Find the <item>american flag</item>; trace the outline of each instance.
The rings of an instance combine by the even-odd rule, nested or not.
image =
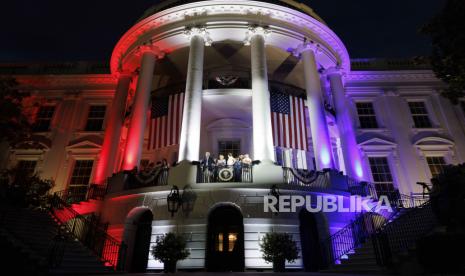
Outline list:
[[[270,92],[270,100],[272,117],[273,139],[275,147],[298,149],[306,151],[308,150],[307,139],[307,126],[305,118],[305,114],[304,99],[276,92]]]
[[[179,144],[184,100],[184,93],[179,93],[166,97],[152,99],[151,117],[149,127],[149,137],[148,150],[162,148],[167,146]]]

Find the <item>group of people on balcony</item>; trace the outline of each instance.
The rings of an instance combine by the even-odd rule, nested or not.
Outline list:
[[[223,154],[219,154],[218,158],[213,158],[210,153],[211,152],[206,152],[204,158],[200,162],[200,169],[201,174],[198,182],[204,183],[217,182],[252,182],[252,173],[251,168],[252,164],[252,160],[248,154],[239,155],[236,159],[232,154],[233,153],[228,153],[226,159]]]
[[[139,187],[150,186],[167,185],[168,177],[169,164],[166,159],[162,159],[162,161],[158,161],[157,163],[151,162],[140,170],[138,171],[136,166],[128,175],[127,188],[134,188]]]

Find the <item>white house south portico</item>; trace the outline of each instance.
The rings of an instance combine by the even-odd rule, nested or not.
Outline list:
[[[351,60],[342,41],[310,7],[292,0],[273,1],[223,0],[192,1],[178,0],[155,4],[123,35],[114,48],[109,65],[109,72],[90,74],[91,69],[76,69],[76,74],[43,74],[39,76],[27,72],[15,75],[21,85],[33,92],[38,106],[37,121],[46,126],[32,137],[35,141],[19,144],[8,151],[7,166],[36,164],[44,176],[54,176],[57,190],[67,199],[86,198],[72,204],[81,215],[98,214],[117,250],[100,258],[113,265],[124,265],[127,271],[161,270],[164,266],[148,253],[159,236],[173,231],[186,237],[190,257],[178,263],[179,270],[236,271],[272,269],[272,264],[265,262],[259,249],[260,241],[267,232],[289,232],[298,244],[299,256],[296,262],[285,264],[288,269],[315,271],[341,262],[359,246],[367,246],[358,226],[366,227],[365,218],[384,222],[388,216],[380,212],[310,213],[303,207],[288,213],[264,212],[263,205],[264,196],[307,196],[313,200],[323,196],[340,196],[346,203],[353,196],[374,201],[385,195],[397,202],[401,199],[413,204],[397,204],[395,209],[417,207],[416,197],[423,189],[415,182],[426,182],[446,165],[465,162],[465,111],[442,99],[437,92],[442,85],[429,68],[406,61]],[[369,231],[379,230],[374,222]]]

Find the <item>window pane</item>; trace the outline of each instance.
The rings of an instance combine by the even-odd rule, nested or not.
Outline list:
[[[431,173],[433,177],[436,177],[444,171],[444,167],[447,165],[445,161],[444,157],[426,157],[427,163],[429,167]]]
[[[376,116],[373,105],[371,102],[358,102],[360,103],[356,103],[357,112],[359,117],[360,125],[361,128],[378,128],[378,124],[376,118]]]
[[[234,141],[219,141],[218,144],[219,154],[221,154],[225,156],[226,157],[228,153],[231,153],[236,159],[240,154],[240,141],[236,141],[238,140]]]
[[[72,175],[70,182],[70,186],[87,186],[89,183],[93,165],[93,160],[76,160],[75,163]]]
[[[390,192],[395,190],[393,183],[393,179],[390,170],[388,160],[386,157],[370,157],[369,160],[371,170],[373,179],[375,183],[375,187],[378,194],[386,194],[386,192]]]
[[[106,106],[91,106],[89,109],[88,117],[85,129],[87,131],[101,131],[102,129],[104,118],[105,116]]]
[[[425,104],[424,102],[409,102],[408,105],[416,128],[430,128],[432,127]]]
[[[37,132],[42,132],[49,131],[51,121],[53,117],[55,109],[55,106],[41,106],[37,114],[37,116],[33,126],[32,129]]]

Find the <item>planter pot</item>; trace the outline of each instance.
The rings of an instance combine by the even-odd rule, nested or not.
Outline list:
[[[165,262],[164,265],[164,272],[167,273],[175,273],[176,271],[176,267],[177,261],[171,261],[169,262]]]
[[[285,272],[285,259],[281,259],[273,261],[273,271],[276,272]]]

